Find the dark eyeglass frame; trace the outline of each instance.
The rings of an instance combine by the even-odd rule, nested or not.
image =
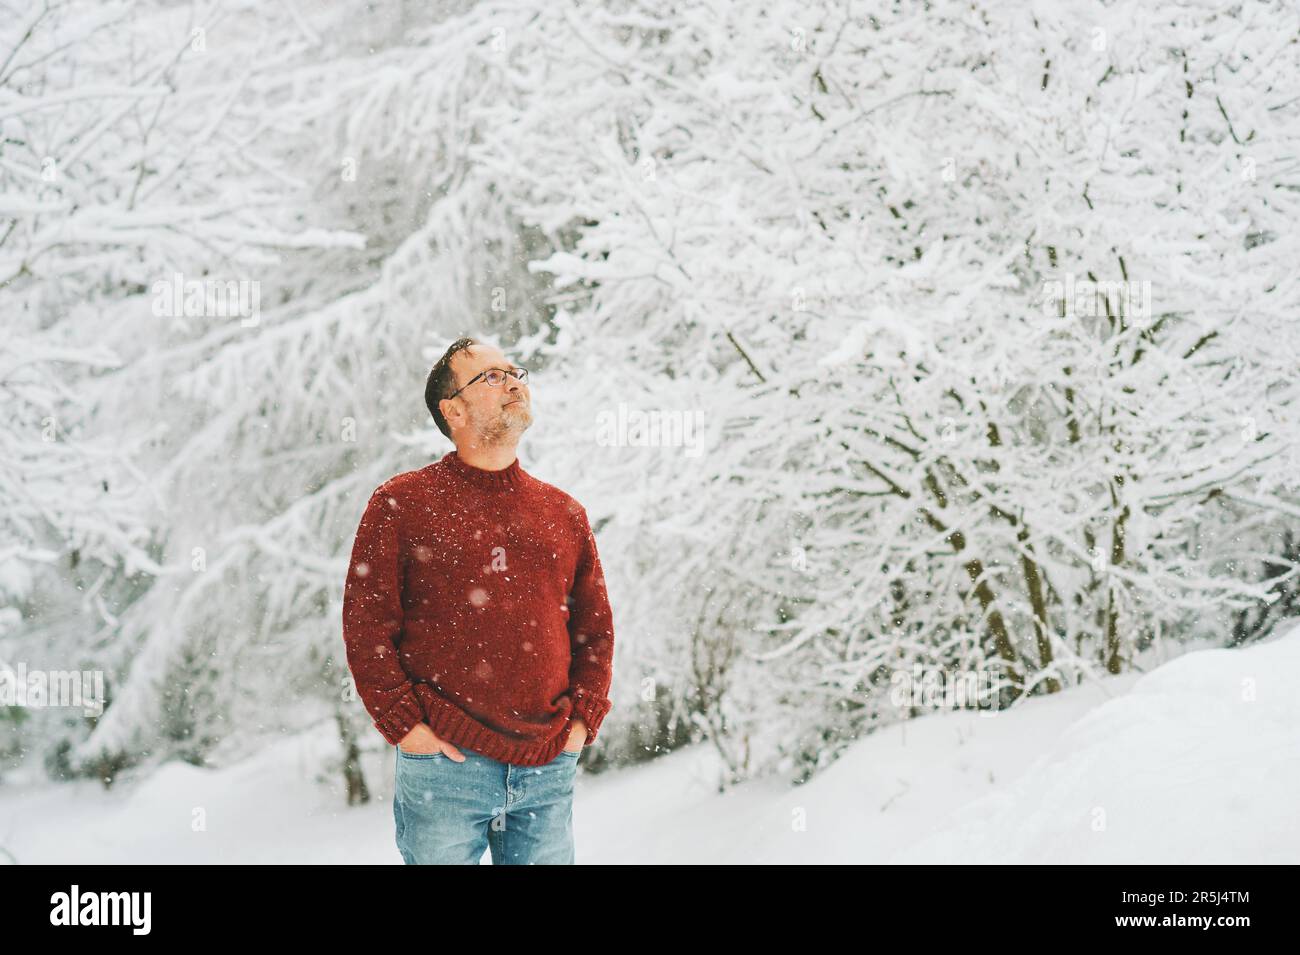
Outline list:
[[[506,375],[516,378],[521,384],[527,382],[528,376],[528,369],[517,367],[512,369],[490,368],[481,372],[444,400],[449,400],[454,398],[471,385],[481,379],[485,380],[492,387],[498,387],[504,383]],[[502,372],[502,377],[495,383],[485,377],[491,372]]]

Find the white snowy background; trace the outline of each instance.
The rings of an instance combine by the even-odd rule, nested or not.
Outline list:
[[[491,339],[532,372],[535,423],[519,447],[523,467],[578,497],[593,520],[615,614],[614,707],[582,761],[575,812],[579,861],[1300,862],[1294,795],[1300,782],[1300,377],[1300,12],[1285,2],[898,3],[546,2],[31,0],[0,17],[0,667],[103,673],[104,711],[0,704],[0,861],[392,862],[391,753],[350,691],[339,625],[350,540],[372,488],[450,451],[422,403],[428,367],[462,333]],[[890,686],[913,671],[991,675],[998,709],[899,705]],[[681,415],[701,426],[691,439],[660,444],[602,424],[629,415]],[[249,292],[235,312],[216,294],[173,309],[191,282]]]

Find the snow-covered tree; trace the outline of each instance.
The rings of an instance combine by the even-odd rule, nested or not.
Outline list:
[[[540,264],[568,294],[556,377],[573,383],[570,421],[584,421],[591,454],[572,455],[573,431],[556,435],[553,454],[605,500],[624,578],[613,589],[638,651],[624,663],[682,698],[742,773],[791,751],[814,763],[832,739],[853,739],[875,720],[897,717],[887,680],[915,665],[994,672],[1003,702],[1130,666],[1151,643],[1224,632],[1231,612],[1267,596],[1252,567],[1263,558],[1294,580],[1277,534],[1295,510],[1297,288],[1288,274],[1295,250],[1297,107],[1288,80],[1299,68],[1295,13],[1277,5],[1186,4],[1170,25],[1126,2],[1055,11],[933,3],[879,7],[568,6],[502,23],[500,56],[533,92],[531,107],[474,150],[531,224],[583,223],[579,239]],[[599,446],[594,417],[620,406],[696,410],[713,423],[706,455]]]
[[[918,712],[889,691],[914,666],[990,676],[997,705],[1143,665],[1144,654],[1229,630],[1233,617],[1293,587],[1298,569],[1282,531],[1298,514],[1296,203],[1300,197],[1297,15],[1284,4],[1188,2],[1155,11],[1135,0],[1075,4],[741,4],[509,0],[424,6],[391,2],[241,8],[239,18],[180,5],[66,6],[84,26],[36,41],[48,114],[84,144],[46,152],[99,171],[80,194],[12,186],[27,239],[45,229],[58,270],[22,277],[27,295],[62,301],[60,325],[77,335],[98,431],[152,444],[135,456],[153,499],[151,560],[116,572],[113,636],[96,654],[112,675],[112,706],[70,757],[81,766],[242,753],[262,734],[334,719],[349,749],[376,743],[342,665],[338,607],[352,532],[376,485],[449,449],[422,408],[423,382],[432,361],[460,333],[487,335],[533,371],[536,422],[520,450],[525,468],[581,499],[597,533],[616,618],[615,700],[602,748],[625,759],[704,734],[739,778],[793,759],[810,771],[873,726]],[[118,11],[110,36],[135,59],[108,61],[91,26]]]

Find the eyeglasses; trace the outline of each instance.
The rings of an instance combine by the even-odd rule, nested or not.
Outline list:
[[[509,370],[496,368],[487,369],[477,375],[451,395],[444,400],[449,400],[457,396],[462,391],[481,379],[492,387],[498,387],[505,381],[507,374],[515,378],[521,383],[527,383],[528,373],[527,369],[517,367]]]

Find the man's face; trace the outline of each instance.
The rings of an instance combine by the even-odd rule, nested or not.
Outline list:
[[[461,428],[468,428],[470,441],[480,445],[491,445],[517,439],[533,422],[529,387],[508,374],[502,384],[493,387],[483,377],[467,387],[454,399],[444,399],[443,412],[455,437]],[[457,352],[452,358],[452,366],[457,390],[482,372],[494,368],[506,370],[516,367],[499,349],[483,344],[477,344]]]

